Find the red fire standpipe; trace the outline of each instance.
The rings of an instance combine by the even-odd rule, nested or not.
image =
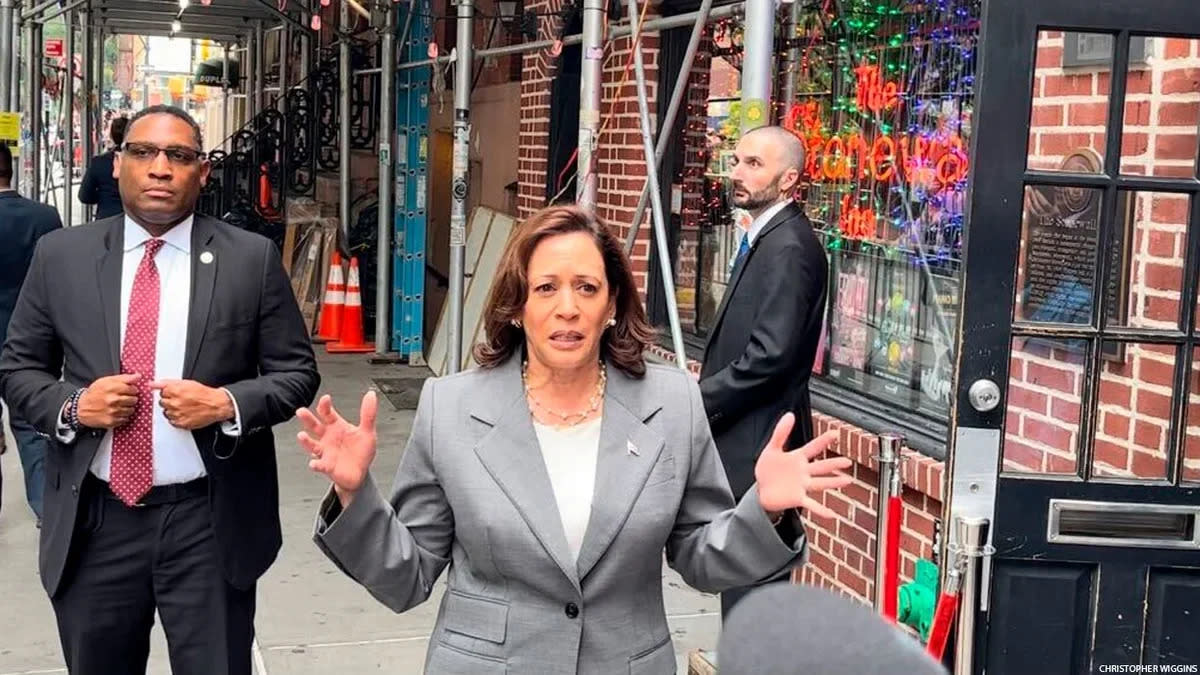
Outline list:
[[[938,661],[942,661],[952,625],[955,619],[959,604],[959,591],[961,584],[962,574],[957,566],[948,571],[946,581],[945,588],[939,598],[930,630],[926,647],[927,653]]]
[[[879,474],[878,489],[876,541],[875,608],[886,619],[895,624],[897,613],[899,578],[900,527],[903,515],[901,496],[901,465],[904,437],[894,433],[885,433],[878,436],[879,452],[877,458]]]

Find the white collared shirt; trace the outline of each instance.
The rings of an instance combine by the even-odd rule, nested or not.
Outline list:
[[[770,207],[756,218],[751,224],[747,233],[748,239],[748,244],[752,247],[756,239],[769,222],[784,208],[793,201],[791,198],[785,198]]]

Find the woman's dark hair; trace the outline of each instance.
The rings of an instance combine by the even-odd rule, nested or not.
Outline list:
[[[630,376],[641,377],[645,372],[644,350],[652,343],[655,333],[647,318],[639,297],[631,265],[617,236],[589,210],[573,205],[550,207],[540,210],[518,225],[508,242],[483,312],[486,340],[474,347],[475,360],[483,368],[498,366],[520,350],[524,343],[524,331],[512,324],[512,320],[521,318],[528,294],[527,270],[532,254],[539,243],[549,237],[580,232],[590,235],[603,257],[606,277],[615,306],[615,325],[605,331],[601,339],[601,357]]]

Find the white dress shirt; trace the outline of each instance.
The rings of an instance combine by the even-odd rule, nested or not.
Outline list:
[[[751,224],[750,228],[747,233],[749,246],[753,246],[756,239],[768,223],[784,208],[793,201],[791,198],[781,200],[758,216]]]
[[[572,560],[577,561],[590,518],[594,492],[600,437],[601,417],[575,426],[560,429],[540,424],[535,421],[534,425],[541,451],[548,473]]]
[[[165,242],[155,257],[160,283],[160,299],[155,361],[154,380],[182,379],[183,375],[191,286],[191,239],[193,218],[189,217],[160,237]],[[206,470],[191,431],[175,427],[170,424],[159,404],[160,392],[154,390],[152,411],[153,455],[153,485],[164,485],[182,483],[205,476]],[[153,237],[126,215],[125,221],[120,300],[120,338],[123,345],[127,322],[129,305],[136,272],[145,254],[145,242]],[[107,482],[110,475],[113,435],[110,429],[104,435],[90,468],[94,475]],[[222,433],[233,436],[240,435],[240,414],[233,398],[226,389],[235,410],[235,420],[222,422]],[[74,433],[60,425],[58,436],[61,441],[69,443],[74,440]]]

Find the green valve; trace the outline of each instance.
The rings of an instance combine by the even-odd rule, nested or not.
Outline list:
[[[915,580],[899,587],[897,617],[898,621],[913,628],[919,632],[923,641],[927,640],[935,610],[938,590],[939,574],[938,566],[926,559],[917,559],[915,570]]]

